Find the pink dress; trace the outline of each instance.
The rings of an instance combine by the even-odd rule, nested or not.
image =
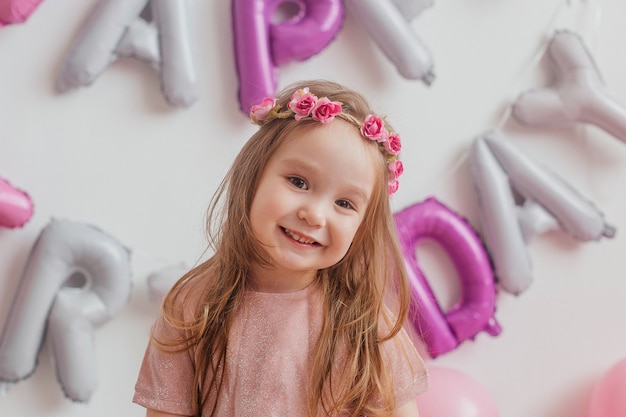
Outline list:
[[[226,417],[265,416],[306,416],[306,393],[311,354],[322,326],[320,291],[318,285],[311,285],[301,291],[293,293],[262,293],[249,291],[246,295],[243,305],[232,326],[227,354],[227,373],[218,404],[217,416]],[[161,351],[149,344],[147,348],[136,385],[133,401],[147,408],[179,415],[192,415],[191,392],[194,363],[194,352],[187,351],[174,354]],[[427,373],[423,362],[406,333],[402,331],[398,336],[383,345],[386,363],[394,383],[397,407],[414,398],[427,388]],[[169,330],[160,317],[155,324],[154,330],[158,336],[165,336]]]

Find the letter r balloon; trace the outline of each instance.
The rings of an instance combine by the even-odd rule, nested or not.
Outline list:
[[[52,220],[41,232],[30,253],[4,329],[0,337],[0,380],[6,386],[27,378],[34,372],[46,329],[54,359],[58,379],[66,396],[75,401],[86,402],[97,386],[95,349],[93,330],[112,319],[127,303],[131,289],[129,251],[110,236],[91,226],[62,220]],[[71,282],[78,277],[82,278],[81,282]]]
[[[433,358],[452,350],[465,340],[474,338],[478,332],[484,331],[493,336],[500,334],[501,329],[494,317],[496,292],[494,277],[486,251],[474,230],[465,220],[432,197],[404,209],[394,215],[411,289],[411,301],[412,305],[409,317],[411,324],[426,344],[429,353]],[[461,282],[461,298],[454,307],[444,313],[437,302],[436,298],[419,265],[416,254],[417,244],[424,239],[431,239],[440,244],[453,262]]]
[[[334,39],[340,28],[344,17],[343,0],[294,0],[288,2],[295,3],[299,8],[299,13],[280,23],[272,23],[272,18],[279,5],[286,2],[285,0],[233,0],[232,9],[236,66],[239,79],[239,100],[241,110],[247,114],[252,105],[259,103],[264,97],[272,97],[276,94],[278,73],[277,67],[292,61],[303,61],[320,52]]]

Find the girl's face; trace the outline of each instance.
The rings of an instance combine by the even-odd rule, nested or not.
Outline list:
[[[317,270],[329,267],[339,262],[348,250],[367,209],[377,175],[382,175],[374,158],[378,157],[378,151],[361,136],[357,128],[346,122],[337,119],[327,124],[317,124],[301,129],[294,130],[270,159],[262,174],[251,206],[250,217],[253,232],[272,260],[272,270],[253,269],[253,285],[257,290],[276,291],[293,291],[303,288],[313,280]]]

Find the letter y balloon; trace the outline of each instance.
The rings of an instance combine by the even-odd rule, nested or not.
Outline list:
[[[607,132],[623,142],[626,142],[626,108],[616,100],[606,88],[594,60],[578,35],[572,32],[563,30],[556,33],[550,42],[548,49],[548,56],[555,75],[555,82],[545,88],[532,90],[522,93],[513,105],[512,115],[517,121],[528,126],[553,126],[576,122],[592,124]]]

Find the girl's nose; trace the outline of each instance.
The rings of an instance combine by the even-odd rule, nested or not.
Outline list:
[[[321,227],[325,226],[326,219],[322,209],[315,205],[311,205],[306,207],[301,208],[298,212],[298,218],[299,218],[307,222],[308,225],[316,227]]]

